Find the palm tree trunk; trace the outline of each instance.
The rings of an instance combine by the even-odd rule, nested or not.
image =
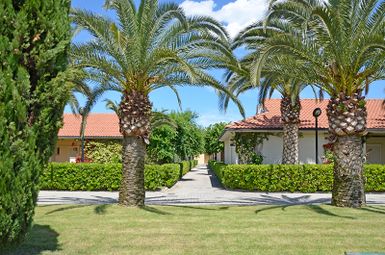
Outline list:
[[[331,98],[328,105],[327,112],[329,123],[329,131],[334,139],[333,150],[335,159],[334,168],[334,179],[332,197],[332,204],[336,206],[345,207],[360,207],[365,205],[364,177],[363,176],[363,146],[362,137],[366,135],[366,124],[367,114],[364,97],[360,96],[359,92],[350,97],[341,93],[339,97]]]
[[[122,174],[122,178],[119,196],[119,204],[126,206],[143,206],[145,197],[144,178],[144,164],[146,152],[146,142],[147,144],[150,131],[150,121],[152,104],[149,100],[148,96],[140,92],[132,91],[130,92],[126,91],[123,96],[119,108],[120,131],[123,135],[123,153],[122,157],[123,161]]]
[[[124,136],[123,141],[123,154],[122,156],[123,166],[121,186],[119,196],[119,204],[126,206],[143,206],[145,197],[144,180],[144,162],[146,151],[146,145],[143,139],[139,137],[129,136]]]
[[[345,207],[352,207],[356,208],[365,205],[366,201],[365,200],[364,181],[363,174],[363,149],[362,136],[346,136],[338,137],[333,147],[335,156],[334,173],[334,178],[332,198],[332,204],[336,206]]]
[[[282,164],[297,164],[299,161],[299,131],[300,115],[300,111],[301,107],[299,97],[296,98],[295,104],[294,105],[290,96],[291,95],[283,95],[280,108],[281,112],[281,117],[283,124],[283,145]]]
[[[299,160],[299,124],[297,123],[283,123],[283,149],[282,160],[282,164],[297,164]]]

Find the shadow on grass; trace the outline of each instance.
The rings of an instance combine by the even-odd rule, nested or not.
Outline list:
[[[171,213],[160,210],[154,207],[148,206],[142,206],[144,207],[140,207],[140,209],[148,212],[157,214],[162,215],[171,215]]]
[[[48,225],[43,225],[35,224],[32,228],[30,232],[29,232],[25,241],[19,245],[14,247],[9,248],[3,251],[0,250],[0,254],[5,255],[38,255],[48,251],[52,252],[61,250],[58,242],[58,238],[59,234]]]
[[[91,206],[93,205],[74,205],[72,206],[67,206],[61,207],[51,211],[47,212],[46,215],[54,214],[55,213],[69,210],[81,208]]]
[[[286,195],[283,195],[279,198],[272,196],[266,195],[262,195],[263,199],[270,204],[283,203],[282,205],[278,205],[267,207],[259,209],[254,212],[257,214],[263,211],[278,209],[280,208],[283,212],[287,208],[293,206],[301,205],[314,212],[323,215],[327,216],[343,218],[348,219],[357,219],[350,216],[339,215],[332,212],[322,207],[317,204],[323,204],[328,201],[328,199],[322,198],[314,199],[310,199],[310,195],[306,195],[295,197],[290,197]]]
[[[101,204],[103,205],[99,205],[94,208],[94,212],[97,214],[102,215],[106,213],[106,210],[108,206],[109,208],[110,204]]]
[[[372,206],[368,206],[366,207],[361,208],[358,210],[362,210],[368,212],[380,214],[385,214],[385,210],[384,208],[380,208]]]
[[[336,217],[348,219],[356,219],[355,217],[339,215],[334,213],[330,211],[325,209],[318,205],[301,205],[312,211],[319,214],[334,217]],[[282,205],[267,207],[260,209],[256,210],[255,213],[257,214],[261,212],[270,210],[279,209],[279,208],[283,211],[287,210],[285,209],[292,206],[298,206],[294,204],[292,205]]]
[[[187,205],[188,206],[180,205],[168,205],[169,207],[173,207],[187,209],[205,210],[211,210],[209,211],[218,210],[225,210],[230,208],[226,206],[224,206],[217,208],[211,208],[206,206],[206,207],[189,206]]]

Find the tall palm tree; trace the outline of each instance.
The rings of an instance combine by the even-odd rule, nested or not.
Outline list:
[[[266,98],[271,98],[274,91],[276,91],[281,94],[281,104],[280,108],[283,127],[283,137],[282,164],[297,164],[299,161],[299,135],[300,113],[301,108],[300,99],[300,93],[307,85],[292,79],[286,79],[275,73],[270,73],[266,70],[264,73],[263,78],[258,87],[259,90],[258,95],[258,103],[263,109]],[[249,90],[257,88],[250,81],[250,74],[247,68],[242,69],[247,72],[247,76],[242,78],[238,77],[243,74],[234,73],[230,76],[228,76],[228,89],[237,96]],[[227,102],[226,97],[222,97],[222,108],[227,108]]]
[[[306,84],[294,78],[289,78],[286,74],[293,65],[300,65],[292,58],[277,56],[271,57],[266,63],[263,68],[260,80],[257,80],[251,69],[253,66],[253,61],[259,57],[264,41],[267,37],[277,33],[283,30],[273,22],[266,28],[262,22],[256,22],[240,32],[233,42],[233,48],[235,49],[243,47],[247,47],[248,53],[239,62],[238,66],[234,68],[234,65],[230,66],[226,75],[227,87],[231,92],[237,96],[247,91],[258,87],[259,90],[258,103],[263,109],[266,98],[271,97],[274,91],[280,92],[282,97],[281,102],[281,118],[283,125],[283,143],[282,164],[297,164],[299,161],[299,135],[300,113],[301,108],[300,101],[300,93],[306,86]],[[221,108],[226,109],[230,98],[222,93],[221,100]]]
[[[171,3],[159,4],[157,0],[141,0],[137,8],[133,0],[108,0],[104,3],[106,8],[114,11],[117,15],[116,21],[86,11],[78,10],[73,10],[73,20],[77,26],[85,29],[94,37],[92,41],[73,45],[72,54],[76,67],[87,69],[89,79],[98,82],[100,87],[106,90],[119,91],[122,95],[119,107],[119,115],[120,131],[123,136],[123,175],[119,197],[119,204],[127,206],[142,206],[144,202],[144,161],[150,128],[150,120],[152,105],[149,98],[150,92],[163,87],[169,88],[177,94],[176,87],[180,85],[209,86],[222,91],[226,89],[203,70],[217,66],[219,57],[229,53],[228,35],[219,23],[208,17],[186,17],[183,11],[178,5]],[[241,108],[240,103],[234,98],[237,105]]]
[[[319,0],[290,0],[284,1],[272,0],[269,13],[266,20],[267,24],[273,20],[279,20],[288,31],[271,37],[265,41],[265,45],[258,59],[254,62],[256,76],[260,77],[265,61],[270,57],[276,55],[283,55],[290,56],[304,62],[302,68],[293,68],[289,76],[297,78],[309,83],[321,85],[322,89],[329,94],[331,98],[328,105],[327,112],[329,123],[329,128],[334,144],[334,181],[332,199],[332,205],[347,207],[360,207],[366,204],[365,199],[363,169],[363,136],[367,134],[366,126],[367,114],[365,97],[363,91],[368,89],[371,82],[384,76],[385,48],[385,2],[378,0],[331,0],[327,2]]]

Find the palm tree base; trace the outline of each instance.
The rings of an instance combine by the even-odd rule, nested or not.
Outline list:
[[[144,206],[145,193],[144,184],[144,170],[145,162],[144,162],[146,151],[146,145],[144,141],[141,137],[128,136],[124,136],[123,143],[123,159],[122,178],[119,196],[119,204],[125,206]]]
[[[340,207],[349,207],[358,208],[366,205],[364,186],[363,167],[363,148],[362,137],[358,135],[347,136],[337,137],[337,141],[333,145],[335,159],[334,170],[334,179],[332,197],[332,205]]]

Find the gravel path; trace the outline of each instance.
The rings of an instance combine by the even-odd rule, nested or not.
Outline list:
[[[231,191],[223,189],[214,174],[204,166],[199,166],[188,173],[175,185],[171,188],[160,191],[150,192],[146,192],[146,204],[149,205],[257,205],[261,204],[284,205],[311,204],[330,203],[331,193],[275,193],[253,192]],[[38,199],[38,204],[42,205],[51,204],[95,204],[116,203],[118,198],[118,192],[83,192],[73,191],[40,191]],[[371,193],[367,195],[367,204],[385,204],[385,193]]]

